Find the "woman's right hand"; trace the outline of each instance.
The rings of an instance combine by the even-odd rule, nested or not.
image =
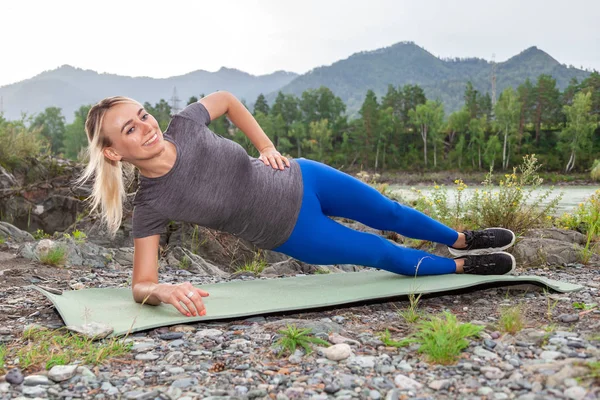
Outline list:
[[[206,309],[201,297],[209,297],[209,293],[195,287],[189,282],[185,282],[177,285],[166,284],[162,284],[155,288],[153,293],[161,302],[171,304],[182,314],[188,316],[201,316],[206,315]]]

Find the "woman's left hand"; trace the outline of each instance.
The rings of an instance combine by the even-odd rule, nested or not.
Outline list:
[[[274,147],[271,146],[264,149],[260,152],[260,156],[258,159],[264,162],[265,165],[269,165],[276,169],[284,170],[285,166],[290,167],[290,163],[288,159],[280,154]]]

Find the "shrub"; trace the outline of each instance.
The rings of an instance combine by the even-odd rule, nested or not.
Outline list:
[[[56,266],[63,265],[66,260],[66,250],[63,246],[58,246],[51,249],[46,253],[39,256],[40,260],[43,264],[50,265],[54,265]]]
[[[39,158],[40,156],[49,152],[49,147],[47,142],[41,135],[41,128],[36,128],[32,129],[25,126],[25,120],[17,121],[7,121],[0,117],[0,143],[3,143],[0,147],[0,165],[6,168],[10,171],[26,168],[28,158]]]
[[[414,207],[447,225],[459,230],[468,228],[473,229],[489,227],[502,227],[513,230],[517,234],[521,233],[530,228],[548,225],[562,197],[562,193],[549,201],[553,191],[551,187],[535,197],[534,192],[539,189],[543,181],[539,176],[537,172],[540,167],[535,156],[524,156],[523,164],[519,168],[521,174],[517,176],[517,168],[513,169],[513,173],[505,175],[496,186],[492,168],[486,176],[482,190],[476,188],[470,196],[465,191],[467,185],[460,179],[455,180],[456,189],[454,200],[451,202],[444,186],[435,186],[429,198],[417,190],[418,198]]]

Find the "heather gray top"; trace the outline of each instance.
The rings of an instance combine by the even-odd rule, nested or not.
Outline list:
[[[172,119],[163,137],[175,145],[177,152],[175,164],[167,174],[157,178],[140,177],[140,186],[134,200],[133,225],[133,237],[138,238],[163,233],[170,220],[183,221],[227,232],[249,241],[260,248],[271,249],[283,244],[289,237],[295,225],[302,201],[303,185],[301,171],[297,162],[290,160],[291,167],[283,170],[277,170],[252,157],[238,144],[211,131],[207,126],[210,122],[210,115],[203,105],[198,102],[190,105]]]

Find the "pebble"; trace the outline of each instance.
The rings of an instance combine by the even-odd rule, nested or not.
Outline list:
[[[51,368],[48,372],[48,377],[55,382],[59,382],[67,380],[71,378],[75,375],[77,369],[77,365],[58,365]]]
[[[352,350],[349,344],[341,343],[323,349],[322,352],[325,357],[330,360],[334,361],[338,361],[347,359],[352,354]]]
[[[542,351],[540,355],[540,358],[548,361],[554,360],[560,357],[564,357],[563,353],[557,351],[553,351],[547,350],[546,351]]]
[[[567,399],[580,400],[584,399],[587,393],[587,390],[582,387],[578,386],[573,386],[571,387],[570,387],[564,391],[564,395]]]
[[[413,379],[401,374],[395,376],[394,381],[395,385],[400,389],[403,390],[420,389],[424,386],[422,384]]]
[[[570,323],[579,321],[579,315],[577,314],[561,314],[558,318],[559,321],[565,323]]]
[[[9,370],[5,377],[6,382],[11,383],[9,384],[17,385],[21,384],[24,380],[24,376],[18,368],[14,368],[10,370]]]

